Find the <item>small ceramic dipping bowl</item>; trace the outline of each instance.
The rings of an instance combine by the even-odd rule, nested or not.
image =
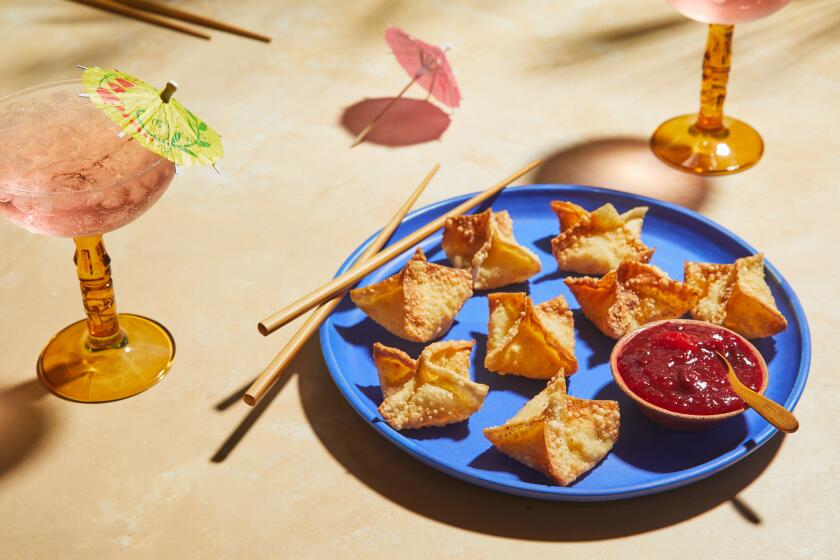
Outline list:
[[[700,349],[717,350],[726,355],[741,381],[745,381],[744,375],[751,376],[752,383],[745,383],[759,393],[764,393],[768,382],[767,366],[759,351],[744,337],[724,327],[701,321],[678,319],[669,319],[648,324],[626,335],[617,342],[611,354],[610,363],[613,376],[619,388],[635,401],[645,415],[653,421],[667,428],[684,431],[698,431],[708,429],[745,411],[745,405],[730,391],[723,364],[719,361],[713,373],[711,364],[717,357]],[[716,374],[723,371],[723,379]],[[640,395],[630,387],[636,387]],[[715,408],[724,409],[716,413]]]

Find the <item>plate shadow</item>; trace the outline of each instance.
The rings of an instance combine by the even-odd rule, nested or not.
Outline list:
[[[645,497],[604,503],[570,503],[535,500],[487,490],[458,480],[423,464],[397,448],[372,431],[365,421],[356,414],[335,387],[320,354],[317,343],[313,341],[305,346],[298,358],[299,369],[306,370],[299,378],[298,388],[303,409],[321,444],[334,458],[360,481],[378,494],[411,511],[442,523],[479,533],[533,541],[589,541],[618,538],[655,530],[682,522],[731,501],[737,511],[749,511],[750,515],[743,515],[745,523],[753,524],[761,516],[736,496],[768,467],[782,445],[783,439],[779,434],[743,460],[713,477],[673,491]],[[386,477],[381,474],[386,470],[391,474]],[[498,458],[489,458],[496,465]],[[483,455],[474,459],[480,463]]]

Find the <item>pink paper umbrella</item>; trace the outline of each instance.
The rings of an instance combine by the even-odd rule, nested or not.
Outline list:
[[[412,37],[398,27],[391,27],[385,30],[385,39],[400,64],[411,77],[409,82],[373,119],[358,135],[351,147],[355,146],[362,142],[369,132],[398,99],[402,97],[413,84],[417,83],[426,89],[434,97],[449,107],[455,108],[460,105],[461,96],[453,73],[443,49]]]

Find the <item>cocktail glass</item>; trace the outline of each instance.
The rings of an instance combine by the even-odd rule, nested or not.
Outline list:
[[[784,7],[790,0],[667,0],[671,5],[687,17],[710,24],[704,60],[699,114],[693,113],[676,117],[661,124],[651,137],[651,149],[661,160],[681,170],[704,175],[725,175],[745,170],[757,163],[763,154],[763,142],[757,131],[742,121],[722,115],[731,60],[734,24],[762,18]]]
[[[170,183],[176,171],[173,164],[145,149],[125,134],[87,99],[79,95],[84,88],[78,79],[37,86],[0,99],[0,213],[14,223],[36,233],[75,239],[75,261],[87,319],[73,323],[56,334],[41,352],[36,369],[41,380],[54,394],[78,402],[104,402],[130,397],[156,384],[170,368],[175,352],[174,340],[166,328],[149,318],[116,312],[109,257],[101,236],[136,219],[158,200]]]

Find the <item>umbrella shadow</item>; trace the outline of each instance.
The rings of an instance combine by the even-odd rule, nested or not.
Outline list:
[[[646,139],[628,136],[617,136],[595,139],[565,147],[541,158],[545,162],[536,172],[534,183],[586,185],[609,188],[655,198],[696,210],[701,209],[708,195],[709,185],[707,178],[679,171],[668,166],[654,156]]]
[[[483,534],[534,541],[557,541],[580,542],[618,538],[652,531],[680,523],[729,502],[745,522],[753,525],[761,523],[761,516],[737,495],[755,480],[769,466],[784,440],[779,434],[743,460],[713,477],[666,493],[621,501],[600,503],[576,503],[546,502],[489,491],[448,476],[412,458],[375,433],[352,409],[335,388],[313,343],[301,354],[311,354],[306,373],[299,377],[298,389],[304,412],[319,441],[334,459],[374,492],[415,513],[452,526]],[[498,458],[486,451],[473,460],[476,466],[496,465]],[[539,473],[527,473],[526,477],[539,479]],[[390,476],[381,476],[386,470]]]
[[[44,443],[53,427],[52,416],[48,407],[37,402],[49,393],[37,378],[26,382],[0,390],[0,479],[33,457],[44,448]]]
[[[445,112],[435,105],[422,99],[386,97],[362,100],[345,109],[341,117],[340,124],[354,139],[392,100],[393,104],[366,136],[364,142],[391,147],[407,146],[439,140],[450,124],[451,118]]]

